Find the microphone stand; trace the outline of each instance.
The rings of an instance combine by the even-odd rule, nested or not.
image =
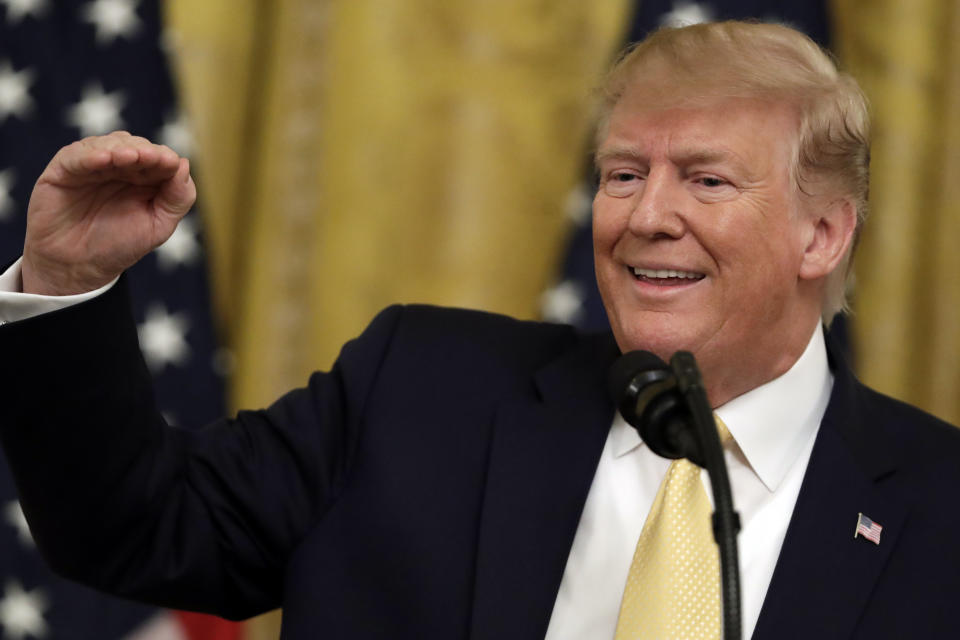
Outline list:
[[[670,364],[677,381],[677,388],[689,411],[700,447],[701,454],[710,479],[715,506],[712,518],[713,534],[719,550],[720,564],[720,580],[723,610],[722,623],[724,640],[742,640],[741,601],[737,540],[740,524],[739,517],[733,507],[732,495],[721,443],[717,432],[715,419],[707,397],[701,376],[693,357],[689,352],[679,351],[671,359]]]

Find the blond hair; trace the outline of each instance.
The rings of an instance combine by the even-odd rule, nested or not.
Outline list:
[[[825,185],[828,195],[850,198],[856,207],[857,221],[853,242],[838,268],[826,278],[822,315],[828,324],[836,313],[847,310],[847,289],[852,276],[851,259],[867,210],[869,179],[869,120],[867,100],[854,78],[838,70],[834,60],[806,35],[780,24],[728,21],[657,30],[642,41],[627,48],[620,56],[601,86],[598,142],[606,136],[610,114],[628,87],[640,85],[652,107],[695,103],[720,98],[754,98],[784,101],[796,107],[800,118],[794,172],[795,183],[802,194],[813,195],[816,186]]]

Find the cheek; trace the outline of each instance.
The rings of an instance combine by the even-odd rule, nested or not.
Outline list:
[[[746,316],[755,320],[779,315],[787,305],[786,301],[794,294],[798,268],[797,260],[789,243],[781,242],[772,242],[770,237],[762,238],[754,237],[751,241],[744,244],[734,258],[741,266],[733,271],[729,284],[732,288],[731,307],[738,310],[737,313],[746,312]],[[752,245],[752,250],[747,250]]]
[[[741,210],[725,215],[717,216],[703,232],[702,239],[704,245],[709,247],[721,270],[731,270],[747,276],[763,279],[775,278],[781,270],[793,268],[798,264],[800,240],[798,234],[798,228],[789,211],[781,206],[768,210],[752,207],[746,211]]]
[[[596,257],[600,258],[609,255],[626,228],[626,217],[620,214],[614,204],[607,201],[602,194],[598,194],[594,201],[593,207],[592,224],[594,249]]]

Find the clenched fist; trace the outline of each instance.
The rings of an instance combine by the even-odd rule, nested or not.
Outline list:
[[[61,149],[50,162],[36,183],[28,207],[27,227],[22,266],[23,292],[51,295],[67,295],[94,290],[109,282],[170,237],[180,219],[188,212],[196,197],[196,189],[190,174],[188,161],[169,148],[123,132],[115,132],[105,136],[86,138]]]

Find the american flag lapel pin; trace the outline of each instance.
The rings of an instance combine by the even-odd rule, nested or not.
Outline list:
[[[880,541],[880,537],[882,530],[882,526],[872,520],[862,513],[858,513],[858,518],[854,538],[856,538],[861,535],[865,538],[878,545]]]

